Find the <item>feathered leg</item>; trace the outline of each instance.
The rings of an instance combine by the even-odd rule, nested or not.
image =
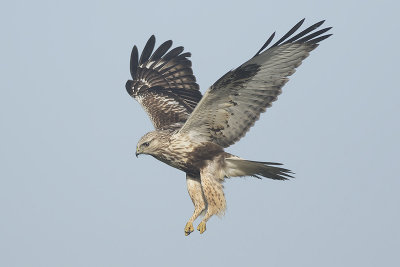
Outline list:
[[[187,223],[185,227],[185,234],[186,236],[190,234],[190,233],[194,231],[193,224],[193,223],[196,219],[205,209],[207,204],[205,200],[200,179],[199,177],[195,178],[190,176],[191,175],[186,174],[186,180],[187,184],[188,192],[193,203],[195,208],[192,216]]]
[[[204,195],[208,204],[206,213],[203,219],[199,225],[197,229],[202,234],[206,229],[206,223],[210,217],[216,214],[218,215],[222,215],[226,208],[226,202],[223,190],[223,186],[222,184],[224,176],[222,171],[216,161],[214,161],[202,169],[201,170],[201,183],[203,190]]]

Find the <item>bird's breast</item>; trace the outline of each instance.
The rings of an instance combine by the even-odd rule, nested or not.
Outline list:
[[[169,143],[161,153],[153,156],[163,162],[173,167],[181,170],[187,173],[195,174],[199,174],[201,168],[216,156],[224,152],[223,148],[220,146],[211,142],[198,142],[190,140],[189,138],[184,136],[176,137],[175,136],[171,138]]]

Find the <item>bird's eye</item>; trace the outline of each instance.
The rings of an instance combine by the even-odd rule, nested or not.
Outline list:
[[[142,144],[144,147],[148,147],[149,146],[149,142],[145,142]]]

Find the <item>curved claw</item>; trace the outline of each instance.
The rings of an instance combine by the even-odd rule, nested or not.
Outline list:
[[[187,236],[192,232],[194,231],[194,228],[192,223],[190,222],[188,222],[185,227],[184,232],[185,230],[185,236]]]
[[[198,225],[197,230],[200,231],[200,234],[204,233],[206,230],[206,223],[203,221]]]

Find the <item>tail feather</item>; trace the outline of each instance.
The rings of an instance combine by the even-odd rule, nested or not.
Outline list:
[[[246,160],[238,158],[225,158],[226,166],[226,173],[228,177],[243,176],[252,176],[261,179],[261,177],[264,177],[276,180],[287,180],[294,177],[292,176],[293,172],[287,169],[279,167],[276,167],[276,165],[283,165],[280,163],[266,162],[262,162]]]

